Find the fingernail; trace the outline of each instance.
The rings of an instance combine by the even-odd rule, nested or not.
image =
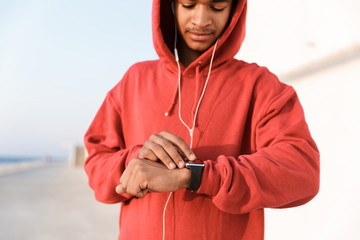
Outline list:
[[[196,157],[194,153],[190,154],[190,160],[194,161],[195,159],[196,161]]]
[[[179,162],[179,167],[182,168],[184,167],[184,162],[182,161]]]
[[[174,169],[176,167],[174,163],[172,161],[169,165],[170,169]]]

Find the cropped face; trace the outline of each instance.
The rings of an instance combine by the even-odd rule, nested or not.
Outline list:
[[[211,47],[223,32],[227,24],[231,12],[232,0],[175,0],[175,10],[178,27],[179,32],[187,46],[192,50],[202,52],[206,51],[210,47]]]

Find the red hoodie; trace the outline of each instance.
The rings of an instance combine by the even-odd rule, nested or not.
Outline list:
[[[244,38],[246,11],[246,0],[239,0],[229,25],[219,40],[208,85],[198,113],[194,135],[193,151],[205,164],[200,187],[196,193],[182,189],[173,193],[166,211],[166,239],[264,239],[264,208],[276,208],[293,207],[306,203],[317,194],[319,186],[319,153],[306,124],[303,111],[296,94],[293,88],[282,83],[265,68],[234,59]],[[142,145],[152,134],[166,130],[190,142],[188,131],[179,120],[177,95],[178,87],[178,70],[172,50],[174,42],[174,23],[168,0],[153,0],[153,33],[154,45],[160,60],[137,63],[130,68],[121,81],[109,92],[85,136],[85,142],[89,155],[85,164],[85,169],[89,177],[89,183],[95,194],[96,199],[105,203],[122,203],[120,218],[120,239],[161,239],[163,227],[162,221],[164,207],[169,193],[149,193],[143,198],[135,198],[128,194],[118,195],[115,191],[122,173],[131,159],[137,156]],[[181,66],[181,91],[182,97],[181,114],[185,122],[191,126],[195,111],[209,68],[209,63],[213,46],[187,67]]]

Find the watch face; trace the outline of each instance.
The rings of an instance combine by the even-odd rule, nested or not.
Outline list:
[[[202,167],[202,169],[205,165],[206,164],[200,163],[191,163],[193,162],[189,163],[189,162],[185,164],[186,168],[197,167]]]

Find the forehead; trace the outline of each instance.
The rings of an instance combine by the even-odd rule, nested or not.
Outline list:
[[[221,2],[219,3],[225,2],[229,2],[232,0],[186,0],[187,1],[195,3],[216,3]],[[184,1],[184,0],[180,0],[183,1]]]

